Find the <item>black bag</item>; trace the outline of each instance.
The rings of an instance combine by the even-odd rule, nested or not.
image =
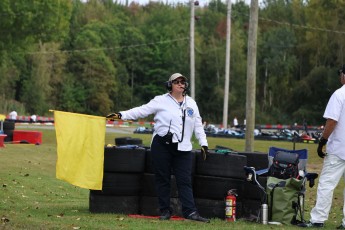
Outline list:
[[[299,174],[298,166],[299,162],[299,156],[297,153],[293,153],[281,151],[277,151],[274,157],[272,165],[270,167],[268,172],[269,176],[275,177],[281,179],[297,178]]]

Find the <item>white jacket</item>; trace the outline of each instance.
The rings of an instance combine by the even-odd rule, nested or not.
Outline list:
[[[178,150],[183,151],[192,151],[192,146],[191,139],[194,131],[194,133],[199,142],[199,146],[208,146],[206,135],[203,128],[202,121],[197,104],[192,98],[186,95],[184,101],[181,106],[169,93],[157,96],[148,103],[138,107],[125,111],[120,112],[123,120],[135,120],[139,118],[144,118],[154,113],[154,123],[155,121],[153,137],[157,134],[162,137],[166,135],[170,127],[170,132],[173,133],[173,142],[178,144]],[[182,135],[183,125],[183,117],[185,113],[184,135]]]

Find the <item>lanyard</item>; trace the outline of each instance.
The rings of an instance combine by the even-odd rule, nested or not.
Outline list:
[[[184,136],[185,120],[185,117],[186,109],[183,110],[183,115],[182,119],[183,123],[182,134],[181,140],[178,139],[178,140],[180,144],[183,140]]]
[[[170,98],[176,102],[180,107],[180,110],[181,108],[183,114],[182,117],[183,126],[182,129],[182,134],[181,141],[179,138],[178,141],[180,144],[183,141],[184,135],[185,121],[186,109],[182,109],[183,103],[181,104],[174,98],[170,95],[172,94],[169,94]],[[170,132],[171,121],[170,119],[169,130],[168,132]],[[186,104],[186,97],[184,97],[184,101]]]

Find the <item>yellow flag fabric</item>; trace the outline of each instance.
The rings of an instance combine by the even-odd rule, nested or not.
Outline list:
[[[79,187],[95,190],[101,190],[102,188],[104,154],[106,118],[81,114],[58,111],[54,111],[54,116],[57,144],[57,154],[56,177]]]
[[[0,121],[4,121],[6,117],[6,115],[0,114]]]

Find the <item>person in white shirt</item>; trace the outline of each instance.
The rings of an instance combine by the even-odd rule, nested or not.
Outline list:
[[[17,120],[17,112],[15,111],[13,111],[9,113],[9,119],[15,121]]]
[[[209,222],[209,220],[200,216],[194,202],[191,177],[192,163],[192,159],[193,155],[191,154],[192,146],[191,140],[193,133],[198,140],[205,160],[208,154],[208,144],[197,104],[193,99],[185,94],[188,86],[186,77],[179,73],[173,73],[165,84],[169,92],[165,94],[157,96],[148,103],[141,106],[117,113],[108,114],[107,119],[113,119],[134,120],[154,114],[154,131],[151,146],[152,161],[155,169],[155,182],[159,203],[161,213],[160,220],[169,220],[172,212],[170,205],[170,188],[171,168],[174,171],[180,200],[182,205],[182,211],[185,218],[192,220],[204,222]]]
[[[36,123],[37,116],[34,114],[30,116],[30,122],[32,123]]]
[[[310,214],[311,218],[309,222],[305,223],[300,227],[324,227],[324,223],[328,218],[332,203],[333,192],[342,177],[344,178],[345,172],[345,64],[338,72],[342,86],[333,93],[327,105],[323,116],[326,120],[326,124],[322,136],[319,141],[317,152],[319,157],[324,158],[323,166],[319,180],[317,192],[316,203]],[[338,229],[345,229],[345,209],[343,209],[343,215],[342,224],[336,228]],[[326,144],[326,153],[323,149]]]
[[[233,121],[233,125],[236,129],[238,126],[238,122],[237,117],[234,117]]]

